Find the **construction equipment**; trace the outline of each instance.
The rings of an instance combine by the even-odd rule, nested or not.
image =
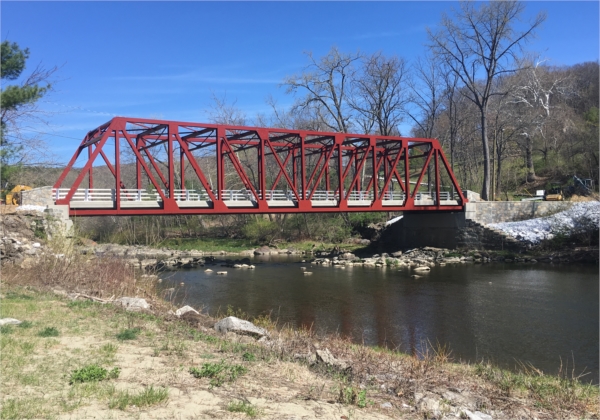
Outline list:
[[[559,184],[551,184],[549,189],[546,190],[544,197],[544,201],[562,201],[564,200],[564,196],[562,190],[562,189]]]
[[[8,205],[21,205],[22,201],[21,191],[25,191],[32,190],[32,188],[28,186],[24,185],[16,185],[10,192],[6,194],[5,203]]]
[[[589,196],[593,191],[593,179],[581,179],[575,175],[573,177],[573,186],[569,187],[568,191],[571,196],[575,194],[583,196]]]

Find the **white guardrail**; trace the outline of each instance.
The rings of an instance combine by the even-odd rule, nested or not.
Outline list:
[[[70,202],[116,202],[116,189],[95,189],[77,189],[71,198]],[[162,202],[161,196],[156,190],[136,189],[120,189],[120,202]],[[211,202],[209,194],[205,191],[178,189],[173,191],[175,200],[181,202]],[[251,190],[222,190],[222,197],[223,201],[246,201],[257,202]],[[265,197],[267,201],[297,201],[293,191],[276,190],[265,191]],[[336,191],[316,190],[311,197],[311,201],[339,201],[339,195]],[[373,191],[352,191],[346,195],[347,200],[360,202],[373,201]],[[405,194],[401,192],[388,192],[384,194],[382,201],[405,201]],[[65,199],[70,189],[64,188],[51,190],[55,201]],[[417,193],[414,201],[430,201],[435,202],[436,193]],[[457,201],[459,197],[458,193],[440,192],[440,201]],[[168,198],[169,190],[162,190],[163,195]],[[262,199],[262,191],[257,190],[258,197]],[[305,200],[310,196],[310,192],[305,192]],[[213,192],[215,198],[219,199],[218,192]],[[302,196],[302,191],[298,192]]]

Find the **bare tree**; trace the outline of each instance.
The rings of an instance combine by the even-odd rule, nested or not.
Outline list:
[[[284,78],[283,86],[287,86],[286,93],[304,93],[303,97],[299,99],[293,107],[292,112],[310,110],[317,120],[329,130],[340,132],[348,132],[350,127],[352,110],[348,102],[348,89],[355,72],[354,64],[360,57],[360,53],[348,54],[340,52],[336,47],[332,47],[328,54],[317,61],[311,53],[307,53],[310,63],[302,73]]]
[[[443,70],[439,62],[432,55],[428,55],[424,58],[419,57],[413,67],[413,77],[410,81],[411,95],[411,102],[414,106],[414,110],[408,112],[408,116],[413,120],[420,135],[429,138],[433,137],[436,123],[444,109],[444,94],[446,89]]]
[[[521,65],[522,69],[515,75],[514,86],[510,93],[511,101],[520,111],[519,116],[524,120],[519,134],[522,140],[518,142],[525,148],[527,174],[526,181],[531,182],[535,181],[536,177],[533,160],[534,141],[537,137],[541,140],[541,149],[545,161],[547,160],[548,152],[551,147],[549,137],[554,136],[548,129],[555,106],[551,105],[555,96],[562,95],[567,87],[567,79],[564,74],[557,72],[551,72],[547,67],[543,65],[544,61],[526,58]]]
[[[302,130],[319,131],[325,131],[329,129],[326,127],[307,109],[294,110],[292,109],[286,109],[279,107],[276,100],[270,95],[266,100],[267,105],[271,107],[271,118],[264,117],[259,121],[257,121],[257,125],[269,126],[283,128]]]
[[[482,192],[482,198],[488,200],[490,185],[490,161],[487,122],[488,103],[492,96],[506,93],[495,91],[493,82],[498,76],[516,71],[515,62],[516,56],[524,43],[530,38],[545,19],[545,14],[541,13],[525,25],[523,31],[518,28],[525,5],[517,1],[496,1],[482,4],[477,8],[473,2],[461,2],[459,11],[456,11],[454,20],[444,14],[438,31],[434,32],[428,29],[431,51],[448,66],[466,88],[467,97],[476,105],[480,114],[480,126],[484,168]]]
[[[221,97],[217,96],[215,92],[211,92],[212,103],[208,112],[210,122],[217,124],[245,125],[247,117],[241,109],[236,106],[237,100],[230,102],[228,102],[226,93]]]
[[[353,91],[349,100],[352,108],[357,112],[357,121],[364,133],[371,133],[375,129],[377,134],[388,136],[401,134],[398,127],[402,120],[405,113],[405,107],[409,100],[406,83],[407,75],[407,67],[404,59],[394,56],[388,58],[379,52],[363,58],[363,72],[353,80]]]

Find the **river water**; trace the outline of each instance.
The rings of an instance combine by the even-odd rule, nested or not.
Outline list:
[[[228,305],[246,312],[251,317],[270,313],[280,324],[312,328],[318,333],[338,333],[368,345],[384,346],[419,355],[429,345],[441,344],[449,347],[455,360],[475,361],[488,360],[502,367],[515,369],[521,364],[530,364],[547,373],[557,373],[561,363],[571,371],[574,362],[575,373],[590,372],[582,380],[599,384],[599,290],[598,267],[593,265],[561,265],[513,263],[461,264],[434,267],[429,274],[417,279],[411,278],[408,269],[364,267],[360,266],[341,268],[304,264],[296,257],[260,257],[254,260],[256,270],[246,270],[207,265],[199,269],[162,273],[165,287],[186,283],[179,293],[178,303],[201,307],[212,315],[225,311]],[[301,269],[302,265],[314,274],[305,276]],[[217,270],[227,270],[227,276],[216,275]],[[205,268],[211,268],[215,272],[205,273]]]

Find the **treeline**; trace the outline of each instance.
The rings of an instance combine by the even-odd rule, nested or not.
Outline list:
[[[249,119],[239,110],[216,98],[212,116],[214,122],[286,127],[290,128],[413,136],[439,139],[461,186],[481,193],[485,170],[485,160],[483,151],[481,114],[459,76],[449,71],[446,65],[431,55],[410,65],[404,60],[395,56],[346,54],[334,48],[326,56],[316,60],[311,57],[310,71],[285,79],[290,92],[305,91],[290,110],[279,110],[272,101],[273,114]],[[600,67],[598,61],[566,66],[553,66],[538,57],[528,56],[516,63],[515,70],[495,79],[491,89],[498,94],[490,96],[486,112],[487,136],[489,141],[490,179],[489,199],[510,199],[514,193],[546,186],[552,183],[567,184],[573,176],[592,179],[597,189],[599,168],[599,91]],[[400,126],[408,120],[414,126],[409,133],[400,132]],[[335,75],[334,83],[326,83],[328,75]]]

